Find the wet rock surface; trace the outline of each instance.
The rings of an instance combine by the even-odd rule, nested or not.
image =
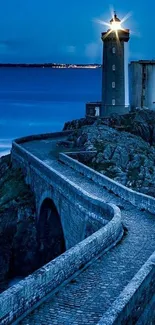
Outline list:
[[[66,124],[65,128],[71,129],[71,127],[76,126],[76,130],[68,138],[75,147],[81,148],[81,150],[95,151],[96,149],[97,153],[93,157],[87,156],[83,159],[83,156],[77,158],[82,162],[101,173],[130,188],[148,195],[155,196],[155,146],[154,148],[155,140],[155,112],[149,111],[136,111],[138,112],[131,113],[124,116],[114,116],[108,119],[97,119],[91,124],[86,122],[86,119],[82,119],[80,123],[74,121]]]

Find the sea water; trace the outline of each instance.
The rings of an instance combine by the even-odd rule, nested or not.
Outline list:
[[[80,118],[85,116],[85,103],[89,101],[99,101],[101,98],[101,69],[67,69],[35,68],[0,68],[0,155],[3,155],[10,151],[12,139],[32,134],[52,132],[62,130],[64,123],[67,121]]]

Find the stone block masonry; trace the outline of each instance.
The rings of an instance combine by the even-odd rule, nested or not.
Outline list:
[[[120,240],[123,235],[123,229],[120,210],[115,205],[106,203],[102,200],[83,190],[77,185],[64,176],[60,168],[59,172],[36,157],[19,144],[27,140],[22,138],[13,143],[12,150],[12,158],[13,166],[20,166],[24,172],[27,182],[31,187],[35,195],[38,214],[43,200],[48,196],[53,200],[60,215],[67,249],[69,250],[40,269],[13,287],[4,292],[0,297],[0,316],[1,324],[8,324],[15,320],[41,300],[54,290],[67,279],[80,269],[97,255],[106,251],[116,244]],[[102,228],[84,240],[82,241],[88,234],[86,230],[91,227],[93,228]],[[28,137],[28,141],[35,141],[35,137]],[[35,136],[38,140],[38,137],[40,141],[40,136]],[[47,139],[46,135],[41,138]],[[52,139],[58,136],[53,135]],[[57,135],[60,137],[60,133]]]
[[[145,308],[153,305],[152,291],[154,279],[154,275],[152,266],[145,268],[145,272],[139,273],[139,270],[154,251],[154,235],[153,230],[154,215],[146,211],[154,212],[154,199],[141,194],[132,191],[105,177],[65,155],[60,155],[60,161],[51,152],[51,143],[58,140],[56,136],[39,135],[37,141],[34,136],[29,139],[19,140],[13,143],[12,154],[13,164],[21,167],[29,184],[35,195],[38,215],[43,201],[48,197],[53,201],[61,218],[62,225],[67,244],[68,251],[49,263],[17,285],[2,294],[0,298],[1,324],[7,324],[27,315],[22,324],[33,324],[38,325],[44,323],[62,325],[62,320],[68,324],[97,324],[105,316],[111,306],[117,301],[113,322],[117,324],[132,324],[132,311],[134,316],[138,310],[139,321],[148,318],[144,315],[150,315],[150,308],[145,312]],[[123,231],[121,218],[128,231],[119,245],[102,256],[111,247],[122,237]],[[88,234],[87,229],[96,229],[99,225],[100,230],[85,239]],[[83,266],[90,264],[83,273]],[[119,206],[122,210],[121,215],[119,209],[115,206]],[[75,281],[71,281],[71,277],[76,277]],[[136,308],[140,302],[140,311]],[[133,277],[138,272],[138,279]],[[45,302],[49,294],[51,298]],[[31,309],[35,309],[32,314]],[[77,293],[74,297],[73,292]],[[147,293],[145,297],[145,288]],[[59,290],[56,295],[53,294]]]
[[[111,207],[102,201],[97,199],[81,190],[79,186],[77,186],[64,177],[62,173],[59,173],[35,157],[17,144],[13,144],[12,155],[13,163],[21,167],[26,177],[27,181],[35,195],[36,201],[36,207],[39,216],[39,209],[44,198],[47,194],[54,202],[60,215],[64,233],[66,245],[67,249],[75,245],[86,237],[87,222],[89,219],[89,226],[91,222],[92,232],[95,231],[98,223],[98,229],[104,225],[110,220],[113,214]]]
[[[13,141],[16,143],[21,144],[25,142],[39,140],[44,140],[49,139],[49,138],[54,140],[55,139],[59,138],[60,137],[68,136],[74,132],[71,129],[70,131],[66,131],[60,132],[49,133],[33,135],[28,136],[19,138]]]
[[[153,320],[155,320],[155,310],[152,309],[148,319],[147,317],[143,316],[142,324],[139,320],[138,324],[136,323],[141,315],[142,311],[148,306],[150,301],[154,295],[155,291],[155,253],[153,253],[146,263],[143,266],[135,276],[129,283],[120,295],[114,302],[104,315],[98,324],[99,325],[121,325],[119,324],[125,325],[136,324],[142,325],[153,324]]]
[[[82,267],[100,253],[105,252],[117,243],[121,238],[123,234],[123,230],[121,222],[121,217],[120,210],[114,206],[112,206],[114,215],[112,220],[104,227],[60,256],[35,272],[24,280],[23,280],[0,295],[0,324],[2,325],[9,324],[15,320],[46,296]]]
[[[86,152],[82,151],[80,154],[80,152],[76,152],[61,153],[59,155],[59,159],[67,165],[74,169],[88,178],[93,180],[96,184],[98,184],[111,191],[115,194],[119,196],[121,198],[129,202],[140,209],[144,209],[154,214],[155,214],[155,198],[152,197],[141,193],[139,193],[133,190],[128,188],[104,175],[83,164],[76,160],[78,156],[82,155],[82,157],[90,155],[92,155],[96,152]]]

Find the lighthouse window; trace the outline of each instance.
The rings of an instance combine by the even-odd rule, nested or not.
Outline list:
[[[112,70],[115,71],[115,64],[112,65]]]
[[[112,53],[115,54],[116,52],[116,50],[114,46],[112,49]]]
[[[112,105],[115,106],[115,99],[112,99]]]
[[[115,82],[112,82],[112,88],[115,88]]]

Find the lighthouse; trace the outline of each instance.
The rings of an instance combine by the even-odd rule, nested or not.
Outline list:
[[[129,109],[126,105],[125,100],[125,91],[126,81],[125,72],[126,74],[125,67],[125,42],[129,41],[130,34],[129,29],[123,29],[121,25],[121,21],[115,12],[113,17],[110,21],[109,29],[105,32],[102,33],[101,38],[104,44],[103,49],[103,54],[102,77],[102,98],[100,116],[107,117],[112,114],[116,113],[120,115],[128,113]]]

